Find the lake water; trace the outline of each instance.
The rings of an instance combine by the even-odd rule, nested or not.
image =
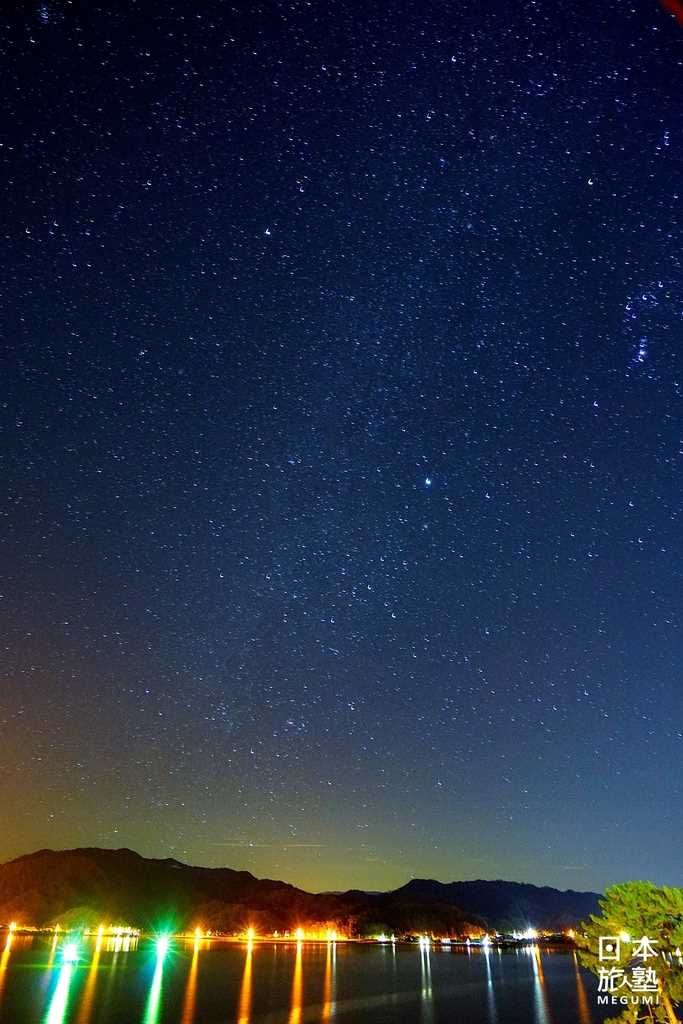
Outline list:
[[[574,953],[536,950],[490,951],[421,950],[415,946],[389,945],[253,943],[253,947],[234,943],[173,941],[165,955],[160,955],[153,942],[143,941],[127,949],[109,939],[81,943],[78,963],[63,963],[58,943],[17,935],[0,955],[0,1020],[5,1024],[299,1024],[338,1021],[342,1024],[541,1024],[595,1024],[610,1014],[597,1008],[595,978],[579,967]]]

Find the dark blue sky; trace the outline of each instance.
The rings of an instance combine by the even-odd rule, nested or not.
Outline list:
[[[311,887],[389,887],[411,876],[511,878],[583,889],[633,877],[680,883],[682,724],[683,269],[681,262],[683,31],[655,1],[624,4],[305,3],[289,3],[41,4],[2,18],[0,51],[7,78],[3,141],[2,320],[9,358],[2,402],[0,790],[4,814],[0,858],[43,846],[130,846],[145,854],[242,867]]]

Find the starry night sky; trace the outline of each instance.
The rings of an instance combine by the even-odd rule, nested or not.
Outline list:
[[[143,854],[245,868],[312,888],[388,888],[411,877],[500,877],[585,889],[636,876],[680,885],[682,777],[683,248],[683,29],[656,3],[420,2],[81,4],[54,1],[2,16],[0,35],[6,97],[2,136],[2,323],[9,359],[3,372],[1,490],[0,859],[46,846],[130,846]]]

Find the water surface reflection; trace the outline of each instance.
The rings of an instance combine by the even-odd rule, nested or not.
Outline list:
[[[581,968],[574,953],[541,951],[535,945],[515,952],[473,948],[466,952],[425,943],[419,946],[358,946],[335,942],[283,944],[254,941],[242,943],[201,940],[153,941],[95,935],[81,940],[74,961],[65,958],[66,935],[38,939],[7,936],[0,951],[0,1020],[9,1024],[231,1024],[325,1024],[336,1020],[348,1024],[450,1024],[459,1018],[473,1024],[596,1024],[605,1016],[597,1009],[595,980]]]
[[[247,945],[241,983],[240,995],[237,1024],[250,1024],[251,1017],[252,995],[253,946],[253,942],[249,941]]]
[[[323,999],[323,1005],[321,1015],[321,1021],[328,1021],[334,1018],[335,1014],[335,993],[336,959],[336,942],[328,942],[325,969]]]

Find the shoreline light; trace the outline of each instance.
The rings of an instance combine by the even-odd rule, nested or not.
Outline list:
[[[77,942],[66,942],[62,948],[61,955],[62,962],[66,964],[71,964],[75,963],[80,959],[79,948]]]

